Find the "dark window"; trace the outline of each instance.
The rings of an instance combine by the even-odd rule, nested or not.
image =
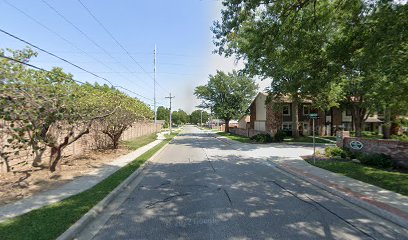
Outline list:
[[[290,114],[290,110],[289,105],[284,105],[283,108],[283,115],[285,115],[289,116]]]
[[[352,112],[351,109],[346,109],[346,116],[352,116]]]
[[[310,112],[310,106],[308,105],[303,105],[303,115],[308,115]]]

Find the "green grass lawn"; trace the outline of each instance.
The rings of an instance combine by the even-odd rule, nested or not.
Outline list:
[[[123,145],[128,149],[133,151],[136,150],[141,147],[144,146],[149,143],[153,142],[157,138],[157,134],[155,133],[151,133],[153,134],[148,135],[125,141],[123,141]]]
[[[243,136],[236,135],[229,133],[221,132],[217,132],[218,135],[227,137],[232,140],[238,141],[243,143],[247,143],[251,142],[250,138]]]
[[[336,141],[336,139],[337,141],[336,136],[318,136],[321,138],[328,139],[329,140]]]
[[[295,138],[291,137],[288,137],[284,139],[284,142],[296,142],[309,143],[313,143],[313,138],[311,137],[299,137]],[[316,138],[315,141],[315,143],[331,143],[331,142],[321,139]]]
[[[92,188],[88,190],[57,203],[38,209],[4,222],[0,223],[0,239],[4,240],[13,239],[55,239],[65,231],[78,220],[94,206],[111,192],[116,187],[128,177],[155,153],[172,139],[177,133],[170,135],[165,135],[167,139],[162,142],[110,176],[106,179]]]
[[[309,163],[318,167],[352,178],[395,192],[408,196],[408,173],[404,173],[391,171],[370,167],[355,163],[351,162],[346,162],[323,160],[316,160],[315,165],[312,160],[308,160]]]

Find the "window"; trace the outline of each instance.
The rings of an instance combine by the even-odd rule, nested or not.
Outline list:
[[[292,131],[292,123],[288,122],[286,122],[282,124],[282,130],[287,131]]]
[[[303,105],[303,115],[305,115],[305,116],[309,114],[310,112],[310,106],[308,105]]]
[[[346,116],[352,116],[352,114],[351,109],[346,109]]]
[[[290,110],[289,105],[284,105],[283,108],[283,115],[286,116],[290,116]]]

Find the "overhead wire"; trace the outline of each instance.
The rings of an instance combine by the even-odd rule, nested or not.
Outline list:
[[[3,0],[4,2],[22,14],[44,28],[58,37],[82,53],[93,59],[95,61],[104,66],[112,71],[116,71],[113,69],[108,65],[96,58],[89,54],[85,51],[78,47],[70,41],[44,24],[39,21],[24,11],[13,4],[12,4],[6,0]]]
[[[143,72],[145,72],[152,80],[153,78],[129,52],[114,36],[105,26],[92,12],[81,0],[77,0],[80,4],[89,14],[111,38],[126,54],[127,55],[132,59],[135,64],[141,68]],[[160,87],[165,91],[166,91],[160,84],[159,82],[155,80],[156,84]]]
[[[69,24],[79,32],[94,45],[101,50],[108,56],[129,72],[131,72],[131,71],[126,65],[119,63],[121,62],[114,57],[104,48],[100,45],[87,34],[71,21],[66,17],[59,11],[45,0],[41,0],[44,4],[59,16],[66,22]],[[125,77],[121,74],[119,75],[128,80],[132,83],[134,83],[133,82]],[[139,80],[144,81],[142,80],[138,78]],[[139,86],[141,85],[136,84]]]
[[[5,59],[19,63],[35,69],[42,71],[44,71],[51,74],[56,74],[50,71],[32,64],[25,62],[21,61],[17,59],[0,54],[0,57]],[[153,100],[142,95],[132,91],[128,89],[118,85],[114,86],[115,85],[111,85],[111,87],[116,88],[120,88],[134,94],[151,102],[153,101]],[[82,84],[86,84],[86,83],[72,78],[73,81]]]

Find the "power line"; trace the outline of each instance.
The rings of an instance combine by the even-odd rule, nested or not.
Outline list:
[[[133,61],[138,66],[151,78],[153,77],[141,66],[141,65],[129,52],[113,35],[104,25],[92,12],[81,0],[78,0],[78,1],[82,6],[89,14],[104,30],[112,39]],[[157,82],[158,86],[162,87],[164,91],[165,89]]]
[[[5,59],[19,63],[35,69],[42,71],[44,71],[48,73],[53,74],[55,75],[56,74],[50,71],[32,64],[30,64],[26,62],[21,61],[17,59],[13,58],[0,54],[0,57]],[[114,86],[112,85],[113,88],[120,88],[136,95],[147,100],[152,101],[152,99],[146,97],[128,89],[118,85],[116,86]],[[68,80],[73,80],[73,81],[81,84],[85,84],[85,82],[79,81],[80,80],[70,79]]]
[[[1,32],[24,43],[30,46],[48,54],[54,57],[59,59],[64,62],[69,64],[75,67],[92,75],[105,81],[112,85],[113,85],[109,80],[96,74],[85,69],[69,61],[50,52],[27,41],[20,38],[2,29],[0,29],[0,33]]]
[[[128,71],[131,72],[131,70],[123,64],[121,64],[119,60],[118,60],[114,57],[104,48],[100,45],[87,34],[82,30],[55,8],[45,0],[41,0],[42,2],[59,16],[63,19],[74,28],[79,32],[86,38],[94,45],[111,58],[116,62],[120,64],[120,66],[121,66]],[[139,79],[139,80],[143,81],[144,80]]]
[[[99,63],[109,69],[113,71],[116,71],[113,69],[108,65],[104,63],[97,58],[94,57],[75,45],[70,41],[62,36],[61,35],[45,25],[33,17],[31,16],[21,9],[7,1],[8,0],[3,0],[4,2],[25,16],[44,28],[58,37],[76,49],[82,53],[86,55],[95,61]]]

